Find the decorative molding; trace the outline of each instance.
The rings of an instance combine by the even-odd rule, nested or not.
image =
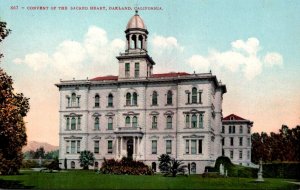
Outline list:
[[[95,114],[92,114],[93,117],[98,117],[102,115],[97,112],[93,113]]]
[[[154,116],[155,115],[159,115],[159,112],[155,111],[153,111],[148,114]]]
[[[80,137],[72,135],[73,136],[65,137],[63,138],[66,140],[75,140],[82,139],[82,137]]]
[[[110,135],[108,136],[106,136],[105,139],[114,139],[116,138]]]
[[[162,138],[165,139],[173,138],[175,137],[171,135],[167,135]]]
[[[150,139],[159,139],[159,136],[155,135],[153,135],[148,138]]]
[[[101,139],[101,137],[97,135],[92,138],[93,139]]]
[[[116,115],[112,112],[108,112],[105,116],[114,116]]]
[[[174,112],[170,110],[169,110],[165,112],[164,115],[174,115]]]
[[[199,139],[200,137],[202,139],[206,136],[195,135],[197,134],[193,134],[188,136],[183,136],[183,138],[195,138]]]

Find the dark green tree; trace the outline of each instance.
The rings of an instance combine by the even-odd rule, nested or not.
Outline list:
[[[13,86],[13,81],[11,77],[7,75],[5,71],[0,67],[0,172],[2,175],[11,174],[17,174],[21,166],[23,158],[22,149],[23,146],[26,145],[27,139],[24,118],[29,110],[29,99],[25,97],[22,93],[15,93]],[[0,21],[0,42],[5,39],[10,32],[10,30],[6,28],[6,23]],[[4,56],[0,53],[0,58]]]
[[[171,159],[171,157],[167,154],[163,154],[158,158],[159,162],[159,169],[161,173],[166,174],[169,172],[170,165]]]
[[[173,177],[176,177],[177,174],[184,174],[186,172],[187,166],[183,164],[183,162],[170,157],[168,154],[162,154],[159,158],[158,160],[160,161],[159,166],[160,171],[166,176],[169,175]]]
[[[93,166],[95,158],[94,159],[94,154],[92,152],[85,150],[83,151],[81,151],[80,154],[79,160],[81,168],[82,166],[84,170],[88,170],[89,168],[89,166]]]
[[[43,160],[45,157],[45,152],[44,147],[41,147],[37,148],[35,152],[34,157],[36,159],[42,158]]]

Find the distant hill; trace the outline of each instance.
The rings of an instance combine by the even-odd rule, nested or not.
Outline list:
[[[26,143],[28,144],[27,145],[23,147],[22,151],[24,152],[32,150],[34,151],[40,147],[44,147],[45,152],[47,152],[59,149],[59,147],[57,146],[55,146],[45,142],[30,141]]]

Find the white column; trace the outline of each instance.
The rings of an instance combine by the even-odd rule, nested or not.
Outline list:
[[[122,157],[122,149],[123,143],[122,145],[123,138],[121,136],[120,141],[120,157]]]
[[[136,144],[135,146],[136,140],[135,142],[136,139],[135,138],[137,137],[133,136],[133,156],[135,160],[136,156],[136,150],[135,152]]]
[[[117,137],[116,140],[116,155],[118,159],[119,157],[119,137]]]
[[[140,137],[138,137],[137,141],[138,139],[137,146],[137,155],[140,155],[139,149],[140,143]]]

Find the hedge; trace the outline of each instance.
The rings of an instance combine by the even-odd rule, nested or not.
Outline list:
[[[276,178],[283,178],[296,179],[300,179],[300,163],[267,163],[263,164],[263,177]]]

